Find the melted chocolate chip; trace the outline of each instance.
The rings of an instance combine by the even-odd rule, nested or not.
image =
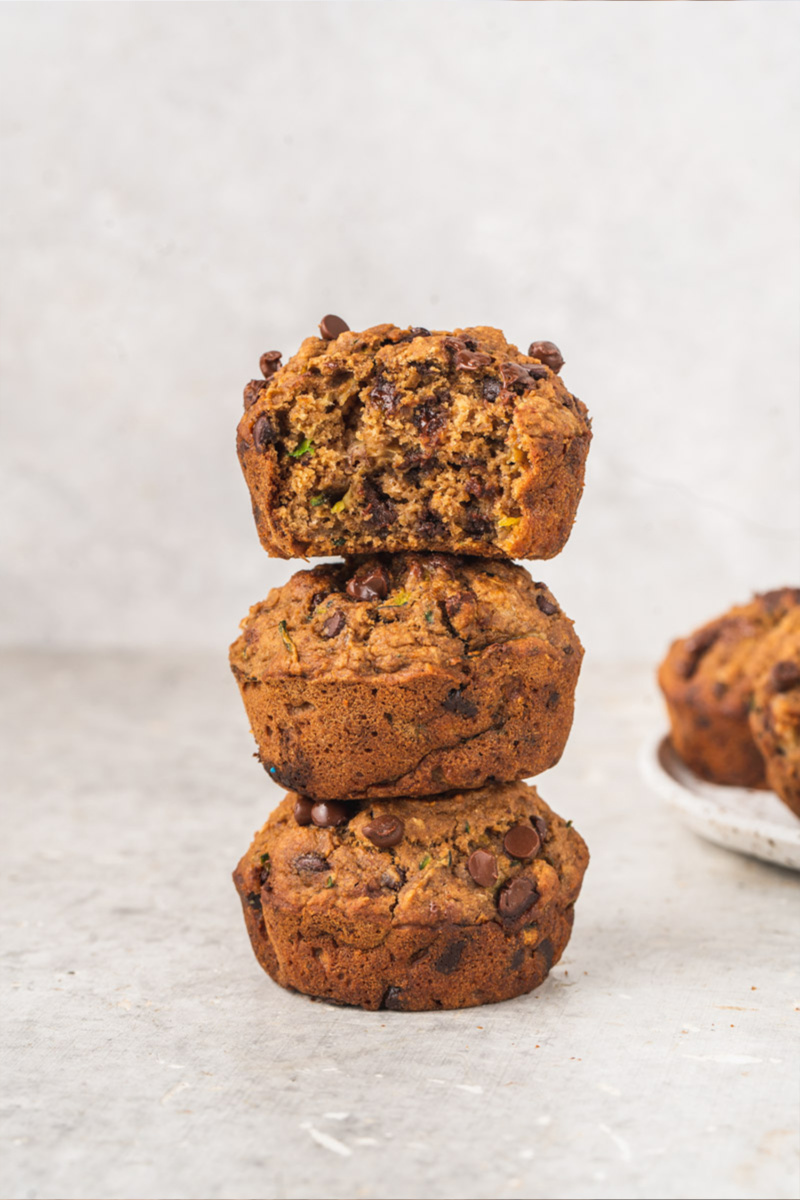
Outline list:
[[[444,606],[447,616],[451,618],[458,614],[464,606],[469,606],[477,604],[477,598],[474,592],[470,590],[466,590],[447,597],[444,601]]]
[[[387,528],[397,520],[397,512],[394,504],[375,482],[366,478],[362,484],[363,493],[365,502],[364,512],[368,519],[376,528],[381,529]]]
[[[542,340],[531,343],[528,350],[528,356],[537,359],[551,369],[555,373],[559,373],[565,361],[558,347],[552,341]]]
[[[471,718],[477,715],[478,709],[474,702],[464,696],[462,690],[458,688],[454,688],[449,691],[447,696],[442,702],[442,707],[447,711],[467,718]]]
[[[494,402],[500,394],[502,390],[502,385],[500,381],[494,378],[486,378],[482,384],[482,393],[484,400],[490,403]]]
[[[314,802],[311,811],[311,820],[316,826],[324,828],[337,827],[345,824],[349,821],[351,813],[347,806],[337,801]]]
[[[512,879],[504,885],[498,896],[498,909],[502,917],[509,919],[514,919],[533,906],[538,899],[538,893],[534,881],[525,876],[520,875]]]
[[[437,396],[426,400],[414,408],[412,415],[412,422],[420,434],[428,438],[432,438],[447,425],[448,416],[442,404],[450,397],[444,396]]]
[[[475,538],[480,538],[489,537],[494,531],[494,526],[492,521],[488,518],[483,516],[479,513],[468,513],[463,526],[466,533]]]
[[[363,828],[363,834],[379,848],[387,848],[397,845],[404,837],[404,823],[399,817],[389,814],[382,814],[375,818]]]
[[[256,421],[253,427],[253,441],[254,447],[257,453],[264,453],[268,447],[274,443],[277,439],[278,435],[277,431],[267,415],[263,413]]]
[[[266,386],[266,380],[251,380],[245,387],[243,395],[244,407],[245,411],[249,409],[252,405],[256,403]]]
[[[550,601],[544,594],[538,594],[536,598],[536,603],[541,612],[546,615],[554,615],[559,611],[558,606]]]
[[[531,823],[538,833],[542,843],[544,842],[547,836],[548,830],[546,822],[540,817],[536,816],[532,816],[530,819]]]
[[[510,965],[511,970],[517,970],[521,968],[523,964],[525,956],[524,946],[520,946],[515,951],[512,957]]]
[[[337,636],[345,628],[346,620],[344,613],[339,610],[335,610],[324,622],[322,628],[322,636],[329,639]]]
[[[311,824],[312,820],[312,813],[313,801],[305,797],[298,797],[294,806],[294,817],[297,824],[301,826],[307,826]]]
[[[390,585],[390,580],[388,572],[384,566],[379,563],[359,568],[347,584],[346,591],[349,596],[358,601],[382,600],[387,597]]]
[[[423,537],[432,541],[439,540],[444,536],[445,530],[445,524],[441,516],[428,506],[422,513],[417,523],[417,527],[419,534]]]
[[[691,679],[696,672],[702,658],[716,642],[721,634],[720,626],[712,626],[701,629],[686,639],[683,645],[683,656],[676,666],[677,673],[686,680]]]
[[[428,337],[432,335],[429,330],[423,327],[411,327],[408,332],[413,337]]]
[[[383,411],[391,415],[396,412],[400,401],[400,394],[396,387],[383,376],[379,374],[375,383],[369,393],[370,398],[374,400]]]
[[[406,875],[404,870],[396,865],[393,865],[385,870],[382,875],[380,880],[381,886],[393,891],[399,891],[406,882]]]
[[[342,318],[332,314],[327,314],[319,323],[320,336],[325,340],[331,340],[335,339],[350,328]]]
[[[493,886],[496,882],[498,877],[497,862],[495,856],[487,850],[477,849],[471,855],[467,864],[469,873],[475,882],[481,887],[488,888]]]
[[[549,938],[545,938],[536,946],[536,954],[540,955],[544,958],[545,970],[549,972],[553,964],[555,953],[553,944]]]
[[[270,351],[265,353],[261,356],[259,365],[265,380],[269,380],[277,371],[280,367],[282,354],[278,351]]]
[[[519,824],[509,829],[504,838],[503,845],[506,852],[509,856],[521,860],[526,860],[535,857],[541,846],[541,842],[538,832],[529,824]]]
[[[327,859],[323,856],[315,852],[309,852],[297,856],[293,861],[292,865],[294,870],[298,872],[309,873],[317,873],[329,870],[329,864]]]
[[[330,593],[321,591],[313,594],[311,601],[311,608],[312,612],[325,600]]]
[[[447,975],[454,973],[458,968],[460,964],[463,952],[467,945],[466,940],[458,940],[450,943],[444,951],[437,959],[435,963],[435,968],[437,972]]]
[[[784,660],[776,663],[771,670],[769,678],[769,687],[773,692],[782,693],[800,685],[800,664],[790,660]]]

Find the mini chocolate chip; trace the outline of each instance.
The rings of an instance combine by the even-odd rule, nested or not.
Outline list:
[[[558,706],[560,699],[560,695],[559,691],[552,688],[546,700],[546,708],[549,710],[553,710]]]
[[[332,314],[327,314],[319,323],[320,336],[325,340],[331,340],[335,339],[350,328],[342,318]]]
[[[478,709],[475,703],[463,695],[462,689],[454,688],[449,691],[447,696],[442,702],[442,707],[447,711],[468,718],[473,717],[477,715]]]
[[[547,837],[548,831],[547,824],[541,817],[535,816],[531,816],[530,819],[531,823],[539,835],[541,842],[543,843]]]
[[[309,852],[298,856],[294,859],[292,865],[294,870],[300,872],[312,872],[317,873],[329,870],[329,863],[325,857],[315,852]]]
[[[549,972],[553,964],[555,953],[553,944],[549,938],[544,938],[536,947],[536,953],[542,955],[545,961],[545,970]]]
[[[534,858],[541,846],[541,840],[536,830],[529,824],[518,824],[509,829],[504,838],[503,845],[507,854],[517,859],[524,860]]]
[[[261,895],[257,892],[253,892],[247,894],[247,902],[250,907],[256,909],[261,909]]]
[[[565,361],[558,347],[552,341],[542,340],[531,343],[528,350],[528,356],[537,359],[551,369],[554,373],[558,373],[563,366]]]
[[[420,434],[429,438],[433,438],[447,425],[448,415],[444,405],[450,396],[442,394],[431,398],[416,406],[411,415],[412,422]]]
[[[534,905],[538,899],[538,892],[534,882],[526,876],[520,875],[507,882],[499,893],[497,902],[500,915],[507,919],[512,919],[517,917]]]
[[[536,601],[537,606],[544,615],[553,615],[559,611],[558,606],[550,601],[544,594],[537,594]]]
[[[311,824],[312,818],[311,814],[313,805],[313,801],[301,795],[295,802],[294,809],[294,817],[297,824],[301,826],[307,826]]]
[[[395,986],[389,986],[384,993],[381,1003],[381,1007],[388,1010],[403,1011],[403,1006],[401,1000],[402,988]]]
[[[500,381],[494,378],[486,378],[482,384],[482,391],[483,397],[486,401],[491,403],[495,401],[500,394],[502,389],[502,385]]]
[[[244,405],[244,409],[248,410],[259,398],[266,385],[266,380],[251,380],[245,387],[243,395]]]
[[[769,678],[769,686],[775,693],[782,693],[800,684],[800,665],[790,660],[784,660],[776,663],[771,670]]]
[[[314,803],[311,810],[311,818],[313,823],[319,827],[326,828],[344,825],[349,821],[351,813],[347,806],[337,801],[318,802]]]
[[[336,636],[345,628],[346,620],[344,613],[339,610],[335,610],[324,622],[322,628],[322,636],[326,638],[332,638]]]
[[[375,818],[363,828],[363,834],[379,848],[387,848],[397,845],[404,837],[404,823],[399,817],[389,814],[382,814]]]
[[[383,600],[387,597],[390,585],[389,575],[385,567],[379,563],[359,568],[347,584],[346,590],[348,595],[359,601],[367,601],[375,599]]]
[[[447,975],[454,973],[459,967],[463,952],[467,945],[466,940],[459,940],[450,943],[444,951],[437,959],[435,963],[435,969],[440,973]]]
[[[382,376],[378,375],[375,383],[369,393],[370,398],[374,399],[385,412],[391,415],[396,411],[399,405],[400,394],[396,387]]]
[[[468,870],[474,881],[481,887],[485,888],[492,887],[498,878],[497,863],[495,856],[487,850],[477,849],[471,854],[467,864]]]
[[[253,442],[256,452],[260,453],[264,453],[268,447],[277,440],[277,431],[266,414],[262,414],[256,421],[253,427]]]
[[[280,351],[271,351],[265,353],[261,356],[259,365],[263,375],[268,380],[275,374],[280,367],[280,362],[282,355]]]

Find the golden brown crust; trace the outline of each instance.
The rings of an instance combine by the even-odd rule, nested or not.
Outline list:
[[[449,552],[495,558],[550,558],[564,548],[581,494],[591,431],[587,410],[548,366],[522,353],[489,326],[433,333],[381,325],[360,333],[348,331],[331,340],[307,338],[291,361],[261,383],[248,384],[248,407],[238,425],[237,447],[262,544],[270,555],[282,558],[410,550]]]
[[[752,736],[749,719],[756,670],[764,639],[788,612],[800,606],[800,589],[782,588],[756,596],[749,604],[735,607],[689,636],[673,643],[657,674],[667,704],[674,747],[694,773],[712,782],[745,787],[766,787],[763,758]]]
[[[752,707],[749,718],[751,732],[765,763],[767,783],[796,815],[800,817],[800,607],[788,613],[765,639],[758,656]]]
[[[233,873],[254,950],[261,965],[279,984],[311,995],[370,1009],[385,1007],[406,1010],[465,1007],[519,996],[539,985],[562,954],[570,935],[575,904],[588,862],[588,850],[577,832],[549,809],[532,787],[517,782],[429,800],[382,801],[363,804],[346,825],[335,828],[297,825],[292,812],[298,798],[290,793],[273,813]],[[508,853],[510,829],[537,827],[541,844],[524,861]],[[378,815],[402,822],[401,841],[381,850],[368,836]],[[475,851],[493,861],[493,874],[483,884],[476,882]]]
[[[368,556],[347,564],[329,564],[298,573],[250,612],[229,655],[265,768],[276,781],[318,799],[424,795],[536,775],[559,761],[572,723],[574,694],[583,652],[572,625],[544,584],[534,583],[524,568],[503,562],[412,554],[382,557]]]

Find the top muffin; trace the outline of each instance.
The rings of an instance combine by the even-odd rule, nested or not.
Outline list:
[[[321,323],[322,336],[308,338],[283,368],[275,351],[262,357],[263,380],[250,382],[245,390],[246,410],[238,426],[237,449],[250,492],[259,536],[266,551],[276,557],[350,555],[378,551],[435,551],[495,558],[551,558],[567,541],[581,494],[591,431],[585,406],[567,390],[558,373],[563,360],[552,343],[534,343],[525,356],[496,329],[476,326],[451,333],[383,325],[358,333],[329,317]]]

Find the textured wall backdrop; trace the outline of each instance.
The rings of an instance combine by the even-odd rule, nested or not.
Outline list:
[[[800,283],[797,208],[800,150],[796,72],[800,11],[791,5],[425,3],[2,5],[2,344],[2,464],[0,638],[7,643],[204,645],[223,652],[246,608],[291,569],[265,557],[257,542],[233,447],[242,387],[268,347],[290,352],[327,310],[341,313],[355,329],[386,320],[444,328],[471,323],[497,324],[524,347],[534,336],[556,339],[566,355],[565,379],[594,413],[595,441],[578,525],[561,559],[532,569],[551,584],[596,657],[655,657],[672,634],[763,587],[798,578]]]

